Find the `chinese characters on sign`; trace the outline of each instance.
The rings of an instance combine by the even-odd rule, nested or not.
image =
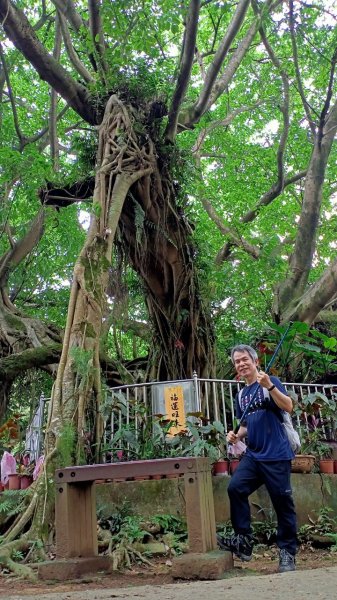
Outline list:
[[[173,422],[173,426],[170,428],[169,435],[175,435],[181,431],[185,426],[186,422],[184,400],[183,390],[182,386],[171,386],[169,387],[165,387],[164,391],[165,405],[165,413],[168,419]]]

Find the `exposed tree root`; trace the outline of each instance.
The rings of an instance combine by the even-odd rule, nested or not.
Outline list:
[[[2,568],[6,568],[19,577],[28,579],[34,583],[37,579],[35,572],[29,566],[15,561],[12,557],[14,552],[31,552],[32,547],[34,548],[36,544],[36,540],[29,540],[28,534],[24,534],[18,539],[14,541],[3,544],[0,548],[0,564]]]
[[[145,557],[139,552],[125,542],[120,542],[116,547],[111,554],[112,564],[112,570],[117,571],[124,567],[131,569],[132,563],[139,561],[149,566],[153,567],[154,565]]]
[[[110,531],[98,527],[99,547],[101,550],[105,549],[105,554],[111,557],[113,570],[118,570],[125,567],[131,569],[132,563],[139,561],[149,566],[154,566],[145,556],[125,540],[123,540],[115,545],[113,549],[114,542],[113,537]]]

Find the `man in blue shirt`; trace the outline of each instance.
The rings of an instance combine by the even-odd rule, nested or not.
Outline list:
[[[253,405],[249,407],[246,417],[237,434],[230,430],[227,435],[228,442],[233,444],[245,438],[247,449],[232,477],[228,489],[232,525],[235,533],[232,537],[218,540],[221,548],[230,551],[243,560],[248,561],[252,558],[253,541],[250,510],[248,497],[263,484],[265,484],[276,512],[278,524],[277,535],[277,544],[279,548],[279,572],[295,571],[295,557],[297,546],[296,517],[290,481],[291,463],[294,453],[291,448],[283,425],[282,410],[291,413],[293,408],[291,399],[277,377],[270,376],[258,369],[258,355],[252,347],[245,345],[238,345],[233,348],[231,357],[239,378],[245,380],[246,385],[236,399],[236,414],[239,420],[251,398],[255,395]]]

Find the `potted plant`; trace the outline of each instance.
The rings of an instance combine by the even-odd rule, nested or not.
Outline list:
[[[189,416],[186,423],[186,428],[182,433],[175,436],[179,441],[177,441],[177,447],[181,449],[180,456],[199,456],[208,457],[213,465],[213,474],[228,474],[227,443],[223,424],[219,421],[207,422],[208,420],[203,417]]]
[[[301,442],[301,446],[300,453],[295,455],[295,457],[292,461],[291,468],[292,473],[311,473],[313,470],[315,465],[317,452],[316,451],[317,442],[318,436],[318,432],[309,432],[307,429],[301,428],[300,435]]]
[[[24,453],[20,458],[18,468],[18,472],[20,483],[20,489],[27,489],[33,482],[33,473],[35,466],[35,461],[30,461],[30,457],[29,453]]]
[[[332,455],[332,449],[330,445],[328,444],[322,444],[321,448],[319,452],[319,465],[320,471],[321,473],[332,474],[334,473],[334,461]]]
[[[314,430],[305,432],[302,437],[302,441],[301,446],[305,454],[305,452],[309,455],[315,455],[319,468],[321,472],[334,473],[333,468],[332,449],[330,444],[323,436],[322,430],[317,426]]]

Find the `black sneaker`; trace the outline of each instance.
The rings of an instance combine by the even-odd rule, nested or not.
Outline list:
[[[253,543],[253,537],[249,534],[245,535],[241,534],[233,535],[227,538],[223,538],[219,535],[217,535],[217,539],[218,545],[220,549],[226,551],[230,551],[243,561],[250,561],[252,557]]]
[[[296,569],[295,558],[295,556],[291,554],[285,549],[280,549],[279,556],[279,572],[281,573],[293,571]]]

